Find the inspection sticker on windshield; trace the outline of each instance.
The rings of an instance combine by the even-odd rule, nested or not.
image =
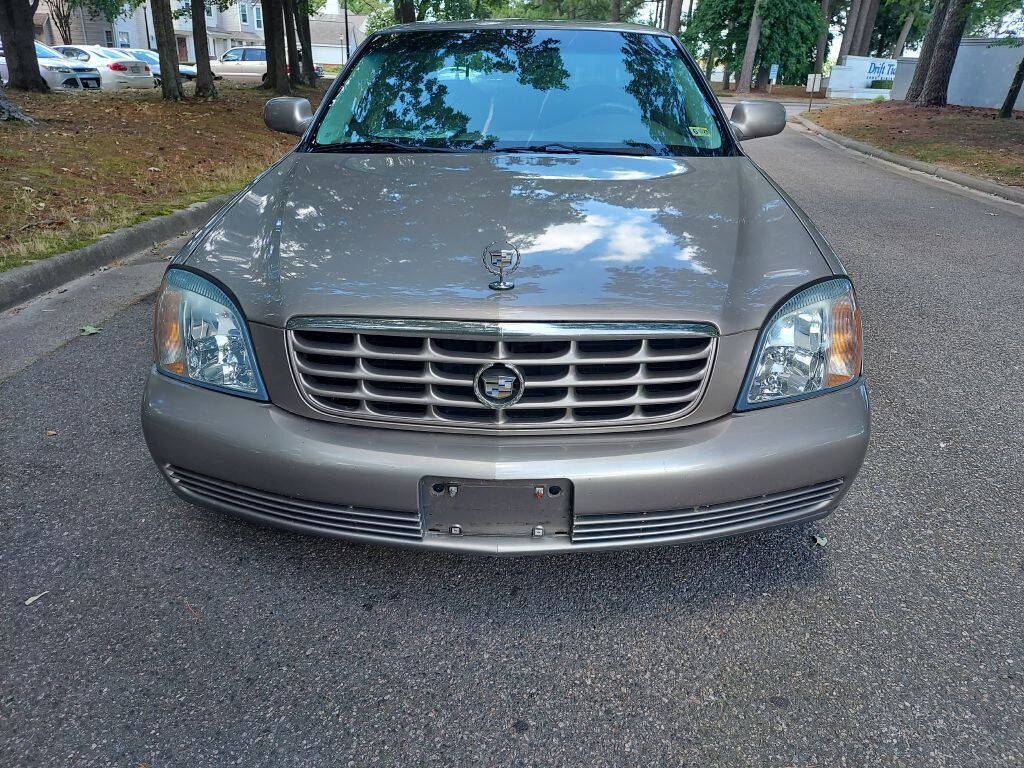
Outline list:
[[[707,127],[697,126],[688,126],[689,130],[691,134],[695,137],[706,138],[710,136],[710,132]]]

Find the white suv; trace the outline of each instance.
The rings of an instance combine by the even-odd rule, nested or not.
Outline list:
[[[267,58],[265,46],[248,46],[229,49],[217,59],[211,60],[211,68],[214,74],[229,80],[245,82],[262,82],[267,73]]]

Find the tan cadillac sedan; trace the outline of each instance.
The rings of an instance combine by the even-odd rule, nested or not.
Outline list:
[[[251,183],[187,244],[165,273],[155,317],[155,360],[144,394],[143,425],[152,455],[174,491],[190,502],[281,528],[372,543],[483,553],[553,553],[691,542],[823,517],[839,504],[861,467],[869,436],[869,405],[861,370],[861,321],[853,285],[833,251],[793,201],[744,155],[741,141],[782,131],[786,113],[777,103],[741,102],[727,118],[679,41],[655,29],[624,24],[490,21],[402,25],[368,37],[314,115],[305,99],[273,99],[264,110],[268,127],[302,136],[295,149]]]

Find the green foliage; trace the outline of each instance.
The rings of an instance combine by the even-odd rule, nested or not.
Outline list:
[[[731,71],[737,69],[741,60],[754,4],[753,0],[702,0],[696,5],[693,17],[681,37],[684,43],[695,56],[705,60],[709,58],[720,61]]]
[[[823,24],[818,0],[770,0],[762,3],[761,10],[763,23],[755,64],[755,73],[762,69],[767,70],[773,64],[779,64],[779,83],[803,83],[812,67],[818,34]],[[696,7],[693,18],[681,38],[694,55],[706,60],[709,56],[725,65],[731,73],[738,71],[741,63],[754,4],[753,0],[702,0]]]
[[[895,80],[887,79],[876,79],[871,81],[869,88],[874,89],[892,89]]]
[[[366,32],[368,35],[394,25],[396,22],[393,7],[389,5],[383,5],[369,13],[366,23]]]
[[[768,68],[773,64],[779,64],[779,83],[804,83],[812,68],[818,35],[824,23],[821,17],[820,3],[816,0],[772,0],[762,4],[763,26],[756,61],[757,69]]]
[[[64,0],[64,5],[70,10],[76,11],[81,10],[88,16],[96,18],[103,18],[111,23],[120,17],[129,18],[137,7],[143,4],[145,0],[105,0]]]

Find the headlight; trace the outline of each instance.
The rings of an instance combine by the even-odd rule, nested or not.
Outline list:
[[[772,316],[762,331],[737,408],[743,410],[771,405],[819,394],[842,387],[854,381],[861,374],[861,323],[852,284],[845,277],[822,282],[800,292],[785,302]]]
[[[44,69],[45,69],[51,72],[66,73],[71,73],[72,71],[70,67],[57,65],[42,65]]]
[[[156,306],[154,335],[156,364],[162,372],[198,385],[264,400],[266,393],[259,373],[245,320],[232,300],[217,285],[195,274],[181,269],[171,269],[165,276]]]

